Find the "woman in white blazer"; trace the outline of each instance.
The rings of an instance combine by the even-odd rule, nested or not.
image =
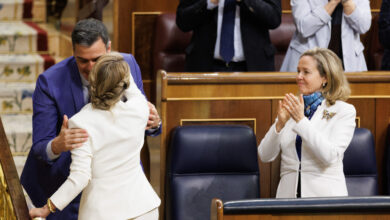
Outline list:
[[[120,54],[112,53],[101,56],[89,75],[91,102],[69,120],[69,128],[82,128],[88,131],[89,137],[82,147],[71,150],[72,160],[69,177],[63,184],[50,198],[44,207],[30,210],[30,217],[45,217],[52,212],[63,209],[82,191],[79,213],[79,219],[111,219],[115,220],[134,219],[144,219],[157,220],[160,200],[145,176],[140,163],[140,153],[144,140],[145,128],[147,123],[149,112],[146,99],[138,89],[131,76],[128,65]]]
[[[343,167],[343,156],[352,139],[355,127],[356,112],[354,106],[344,102],[348,97],[350,93],[349,85],[343,71],[341,62],[335,53],[327,49],[316,48],[303,53],[299,61],[296,79],[300,94],[298,98],[292,94],[286,94],[283,100],[279,102],[278,115],[276,120],[262,140],[258,148],[258,154],[263,162],[271,162],[281,153],[280,180],[277,191],[276,198],[348,196]]]
[[[369,0],[301,0],[291,0],[292,12],[296,28],[280,70],[282,72],[296,72],[297,66],[300,55],[307,50],[316,47],[327,48],[331,49],[331,45],[338,44],[337,48],[342,49],[335,52],[342,60],[344,68],[346,72],[359,71],[366,71],[367,68],[363,52],[364,47],[360,40],[360,34],[363,34],[369,30],[371,23],[371,13]],[[331,44],[332,32],[335,34]],[[335,31],[338,26],[339,32]],[[333,26],[336,22],[338,25]]]

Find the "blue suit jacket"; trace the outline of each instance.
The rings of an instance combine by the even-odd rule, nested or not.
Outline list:
[[[69,118],[81,110],[81,108],[85,105],[83,96],[82,85],[78,68],[74,57],[70,57],[53,66],[40,75],[36,83],[36,87],[33,96],[33,144],[29,154],[21,176],[21,183],[35,206],[40,207],[46,204],[47,200],[62,184],[68,177],[71,160],[71,156],[70,152],[63,152],[57,160],[51,161],[47,156],[46,150],[48,142],[55,138],[59,134],[63,120],[63,115],[67,115]],[[47,220],[54,219],[77,219],[78,209],[80,198],[79,194],[63,211],[52,214],[48,216]],[[129,54],[122,54],[129,65],[135,82],[140,90],[144,94],[140,69],[133,56]],[[157,135],[162,131],[160,130],[153,135]]]

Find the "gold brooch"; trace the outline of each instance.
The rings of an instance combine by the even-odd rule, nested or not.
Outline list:
[[[337,113],[335,112],[329,112],[326,110],[323,111],[323,115],[322,119],[326,118],[324,119],[328,120],[330,119]]]

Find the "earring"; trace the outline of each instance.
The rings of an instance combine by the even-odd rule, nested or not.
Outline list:
[[[323,85],[322,86],[323,88],[326,87],[327,83],[325,82],[321,84]]]

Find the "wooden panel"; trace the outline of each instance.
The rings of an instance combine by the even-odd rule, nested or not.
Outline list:
[[[142,76],[144,87],[145,94],[152,103],[155,103],[155,73],[153,73],[153,65],[152,54],[153,50],[152,46],[153,44],[156,19],[160,12],[134,12],[132,15],[132,52],[140,68]]]
[[[171,12],[175,12],[178,4],[179,0],[123,0],[114,0],[114,24],[113,37],[114,43],[113,48],[118,51],[123,52],[130,53],[132,50],[132,44],[131,46],[132,38],[131,33],[132,27],[131,16],[133,12],[158,11]]]

